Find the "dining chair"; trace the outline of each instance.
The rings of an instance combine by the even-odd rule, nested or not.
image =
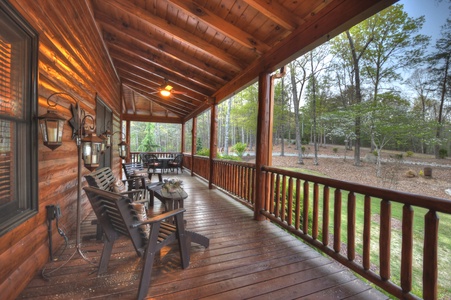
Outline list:
[[[174,159],[168,162],[168,167],[172,170],[170,171],[174,171],[175,168],[176,170],[178,175],[178,170],[179,168],[182,173],[183,155],[184,154],[177,154]]]

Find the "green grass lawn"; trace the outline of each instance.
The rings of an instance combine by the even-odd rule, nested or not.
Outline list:
[[[439,214],[438,271],[438,285],[439,299],[447,299],[451,298],[451,258],[451,216],[446,214]],[[412,289],[414,294],[421,297],[422,293],[423,243],[424,241],[424,217],[428,210],[414,206],[414,214],[413,269]],[[391,242],[391,281],[400,286],[400,279],[402,224],[402,204],[391,202],[392,221]],[[380,199],[373,198],[371,208],[371,267],[377,274],[379,269],[379,238],[380,226],[379,222],[380,210]],[[362,257],[363,239],[364,201],[364,196],[356,193],[356,255]],[[348,192],[342,190],[342,210],[341,221],[342,225],[341,236],[342,243],[346,244],[347,240],[347,202]],[[333,233],[334,190],[330,188],[330,205],[329,233]],[[322,227],[323,192],[322,186],[320,186],[319,217],[319,231]],[[309,233],[311,236],[311,221],[313,190],[312,192],[313,184],[310,184],[310,202]],[[307,170],[302,170],[303,173],[307,173],[312,175],[321,176],[321,174]],[[290,170],[299,172],[299,168]],[[321,240],[321,230],[320,235],[318,239]]]

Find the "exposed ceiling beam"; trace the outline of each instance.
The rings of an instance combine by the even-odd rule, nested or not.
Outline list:
[[[192,16],[194,18],[202,21],[212,28],[223,34],[229,38],[245,47],[246,47],[255,51],[259,54],[266,52],[270,47],[263,42],[258,40],[250,34],[244,31],[214,14],[207,9],[199,5],[194,2],[185,1],[181,0],[167,0],[171,3],[176,6],[187,14]]]
[[[173,86],[182,91],[184,91],[192,97],[200,100],[201,101],[212,93],[212,89],[205,89],[204,87],[198,86],[185,77],[180,77],[176,74],[170,73],[165,69],[162,69],[155,65],[137,58],[133,58],[127,57],[120,51],[115,51],[118,49],[110,48],[110,54],[116,64],[119,62],[121,62],[129,67],[130,69],[135,68],[143,71],[151,75],[156,76],[159,80],[154,83],[154,88],[160,87],[164,82],[165,78],[171,82],[173,82]]]
[[[160,97],[153,94],[153,91],[143,84],[135,81],[130,80],[126,78],[123,78],[122,83],[137,91],[141,94],[145,96],[148,101],[152,101],[158,104],[164,108],[182,117],[186,116],[189,112],[185,106],[181,105],[169,97],[165,99],[160,98]]]
[[[126,114],[122,114],[122,119],[127,121],[128,120],[132,121],[145,122],[166,123],[178,124],[182,124],[183,123],[183,119],[179,117],[172,117],[152,116],[136,115]]]
[[[284,7],[276,1],[251,0],[250,0],[242,0],[249,5],[254,8],[277,24],[286,29],[290,31],[294,31],[298,27],[299,23],[299,18],[298,18]]]
[[[125,83],[125,79],[129,83],[135,83],[135,86],[139,86],[141,90],[147,93],[143,95],[150,99],[158,98],[158,101],[163,101],[164,105],[173,105],[174,107],[178,107],[184,110],[191,110],[198,106],[186,101],[182,101],[180,98],[175,96],[165,97],[160,96],[158,92],[148,86],[146,82],[140,78],[132,76],[128,77],[124,76],[123,78]],[[121,69],[119,74],[123,75]],[[170,108],[169,106],[165,108]],[[174,100],[178,100],[177,102]]]
[[[96,11],[96,19],[101,25],[104,30],[105,31],[116,36],[121,40],[132,39],[136,42],[147,48],[147,47],[153,50],[153,52],[158,53],[163,56],[167,56],[181,64],[188,64],[195,68],[204,72],[216,80],[226,82],[235,76],[234,72],[226,73],[227,69],[218,69],[190,55],[173,47],[166,45],[164,41],[159,40],[149,32],[145,33],[125,25],[122,23],[115,21],[112,17]],[[114,39],[113,35],[110,39]]]
[[[184,88],[189,89],[191,85],[202,86],[208,89],[212,92],[218,89],[221,85],[220,83],[209,80],[209,78],[204,76],[198,72],[193,72],[192,67],[191,70],[183,68],[185,65],[172,61],[166,61],[155,55],[134,47],[132,51],[129,44],[128,48],[125,42],[116,40],[113,42],[108,42],[107,44],[111,52],[116,51],[130,58],[130,61],[139,61],[141,66],[144,62],[145,65],[152,64],[154,69],[161,69],[166,71],[166,73],[170,73],[171,81],[176,81],[176,78],[185,78],[192,82],[192,83]]]
[[[108,3],[114,6],[121,10],[125,13],[140,19],[142,21],[153,28],[160,30],[171,36],[175,39],[182,43],[206,54],[228,65],[236,71],[240,71],[245,67],[246,63],[241,61],[237,58],[207,42],[173,24],[168,23],[167,21],[156,16],[144,10],[127,0],[112,0]]]

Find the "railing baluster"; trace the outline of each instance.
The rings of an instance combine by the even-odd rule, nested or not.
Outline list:
[[[303,230],[304,234],[308,234],[308,221],[309,201],[309,183],[308,181],[304,181],[303,207]]]
[[[274,214],[277,219],[279,217],[280,203],[280,176],[282,175],[277,175],[276,173],[276,182],[275,199],[275,205]]]
[[[313,192],[313,211],[312,230],[312,237],[316,240],[318,236],[318,217],[319,211],[318,213],[319,207],[318,209],[319,197],[319,187],[317,183],[314,183]]]
[[[264,201],[264,211],[260,212],[273,222],[291,232],[346,266],[379,286],[397,298],[418,299],[412,292],[414,288],[413,275],[415,265],[413,259],[414,245],[418,243],[414,230],[414,207],[420,207],[430,211],[425,216],[425,232],[423,254],[423,298],[435,300],[438,296],[438,265],[438,221],[437,212],[451,215],[451,204],[449,200],[400,192],[325,178],[271,167],[263,166],[261,170],[265,174],[261,179],[265,182]],[[213,160],[215,167],[214,182],[221,187],[246,199],[251,205],[255,202],[253,198],[255,187],[255,173],[261,171],[255,169],[252,164]],[[397,246],[391,244],[391,225],[392,219],[391,202],[403,204],[402,233],[400,237],[401,247],[401,260],[395,268],[400,268],[401,277],[399,284],[391,280],[391,247],[398,247],[398,236],[394,237]],[[371,236],[372,225],[378,221],[372,219],[372,203],[375,199],[383,199],[380,203],[379,268],[373,269],[371,263],[371,244],[374,244],[377,237]],[[362,263],[356,261],[356,240],[356,234],[362,229],[356,226],[359,222],[356,218],[361,216],[357,212],[357,206],[360,202],[360,196],[364,196],[363,220]],[[209,161],[195,156],[191,157],[186,156],[186,164],[195,159],[196,173],[201,176],[204,167],[208,167]],[[342,255],[342,221],[345,217],[347,221],[347,255]],[[308,233],[310,194],[313,198],[312,232]],[[347,212],[343,212],[342,192],[348,192]],[[334,208],[330,203],[330,189],[334,189]],[[322,207],[319,203],[320,188],[322,188],[323,198]],[[319,223],[319,209],[323,209],[322,214],[322,224]],[[330,228],[331,216],[333,216],[333,236]],[[310,183],[314,183],[312,191],[308,190]],[[328,245],[333,237],[333,249]],[[322,241],[317,240],[321,233]]]
[[[296,230],[299,230],[300,228],[300,210],[301,192],[301,181],[300,179],[296,179],[296,197],[295,220],[295,226]]]
[[[283,176],[282,179],[282,193],[281,198],[280,213],[280,217],[282,221],[285,221],[286,211],[286,176]]]
[[[293,181],[291,177],[289,177],[288,180],[288,195],[287,214],[287,221],[288,225],[292,225],[292,221],[293,203]]]
[[[275,187],[275,176],[277,176],[273,173],[267,173],[271,175],[270,176],[269,181],[270,179],[269,204],[269,212],[273,214],[274,214],[275,204],[276,199],[275,198],[275,191],[274,193]]]
[[[381,204],[380,227],[380,236],[379,240],[380,256],[380,275],[383,280],[390,280],[390,259],[391,237],[391,205],[390,201],[386,200],[382,200]]]
[[[342,204],[341,193],[340,189],[336,189],[334,195],[334,248],[334,252],[339,253],[341,249],[341,212]]]
[[[435,211],[430,210],[425,216],[425,229],[423,263],[423,299],[437,299],[437,286],[438,272],[437,268],[438,264],[438,234],[439,218]]]
[[[371,238],[371,197],[367,195],[365,195],[364,202],[364,218],[363,241],[363,266],[364,270],[369,270],[370,268],[370,260]]]
[[[402,240],[401,263],[401,287],[405,293],[411,292],[412,287],[412,269],[413,247],[413,224],[414,212],[411,206],[407,204],[403,206],[402,229]]]
[[[347,226],[347,254],[348,260],[353,261],[355,258],[355,236],[356,206],[356,202],[355,195],[353,192],[349,192],[348,197],[348,208],[347,215],[348,213]]]
[[[327,246],[329,242],[329,188],[328,186],[324,186],[323,193],[323,217],[322,238],[322,242],[324,246]]]

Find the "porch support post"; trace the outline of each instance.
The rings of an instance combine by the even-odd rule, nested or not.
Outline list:
[[[270,155],[272,151],[270,143],[271,139],[270,134],[272,126],[271,113],[272,106],[271,99],[271,80],[269,72],[264,72],[259,74],[258,112],[257,122],[256,155],[256,175],[254,207],[254,220],[265,220],[265,217],[259,213],[264,208],[265,202],[265,175],[261,170],[262,165],[268,165],[270,161]]]
[[[194,158],[195,153],[196,155],[196,150],[197,132],[197,116],[193,118],[192,127],[192,147],[191,152],[192,156],[191,163],[190,169],[191,167],[191,176],[194,176],[194,164],[195,166]]]
[[[183,122],[181,127],[181,148],[180,146],[181,153],[184,153],[185,151],[185,126],[186,122]]]
[[[130,145],[130,136],[131,122],[132,121],[128,120],[126,122],[126,134],[125,132],[126,141],[125,141],[127,145]],[[126,163],[129,163],[131,159],[130,146],[129,147],[129,151],[127,151]],[[122,123],[120,126],[121,130],[122,128]],[[122,139],[122,137],[119,138]]]
[[[217,156],[217,123],[218,125],[217,118],[217,105],[213,102],[212,106],[211,107],[211,119],[210,140],[210,164],[209,185],[209,189],[212,189],[213,187],[214,165],[213,161]]]

